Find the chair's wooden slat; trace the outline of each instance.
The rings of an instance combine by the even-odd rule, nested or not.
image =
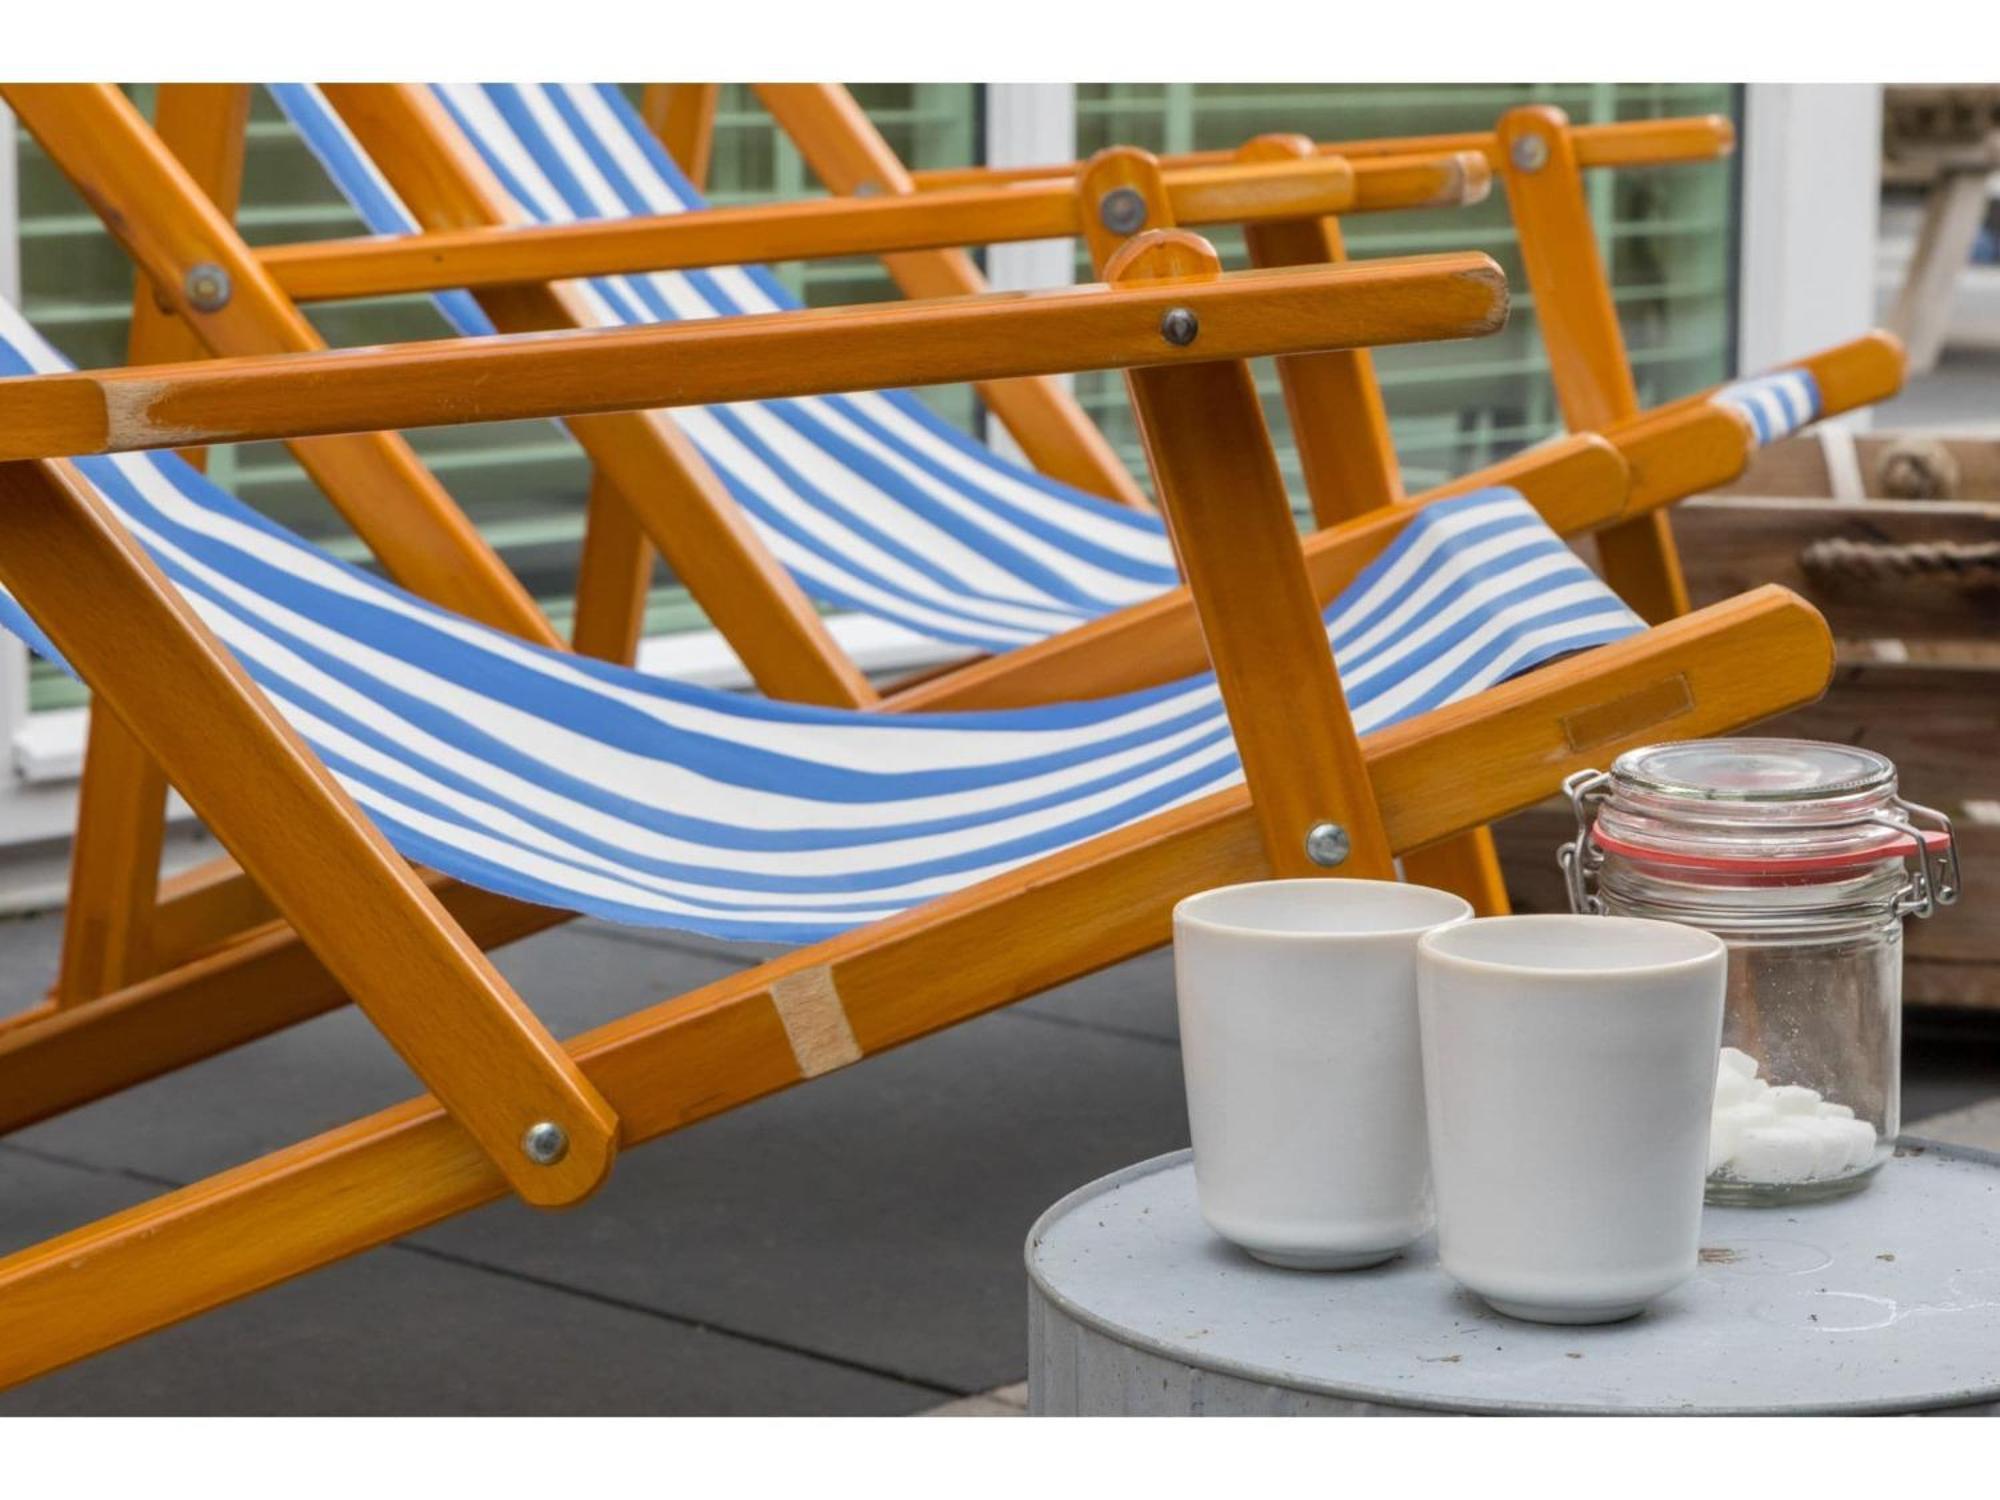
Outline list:
[[[1586,168],[1663,165],[1707,161],[1730,154],[1735,145],[1735,126],[1724,116],[1700,116],[1601,123],[1574,127],[1573,138],[1579,161]],[[1446,152],[1476,152],[1498,169],[1503,156],[1493,131],[1469,132],[1320,142],[1317,151],[1361,163],[1378,156],[1434,155]],[[912,182],[921,192],[1072,176],[1082,163],[1068,162],[1012,168],[964,167],[922,170],[912,173]],[[1169,171],[1228,162],[1232,154],[1225,149],[1173,153],[1162,157],[1162,167]]]
[[[120,92],[110,85],[6,85],[0,93],[206,347],[223,356],[323,350],[323,341],[266,273],[223,216]],[[363,430],[335,440],[312,438],[291,444],[295,456],[393,576],[415,591],[470,616],[549,645],[560,641],[529,595],[401,439],[390,433]],[[225,290],[214,274],[191,275],[205,265],[226,277],[226,297],[217,305],[197,305],[193,293]]]
[[[100,704],[90,717],[71,854],[62,950],[52,998],[64,1006],[125,987],[151,971],[151,929],[156,907],[168,788],[164,775],[108,706]],[[161,84],[156,94],[156,130],[223,218],[233,220],[239,200],[250,98],[247,84]],[[150,277],[138,272],[127,356],[132,365],[193,360],[205,352],[190,327],[163,303]],[[198,468],[205,462],[205,450],[191,448],[181,455]]]
[[[1147,284],[1117,289],[1096,285],[925,302],[897,302],[586,332],[439,341],[293,357],[225,359],[139,371],[104,370],[0,380],[0,460],[247,440],[296,432],[332,433],[570,414],[585,414],[1004,377],[1022,373],[1198,362],[1161,336],[1160,318],[1183,303],[1199,311],[1207,361],[1377,343],[1477,336],[1497,328],[1505,315],[1505,282],[1488,256],[1458,253],[1310,268],[1239,272],[1183,289]]]
[[[569,1044],[572,1055],[620,1111],[629,1145],[802,1081],[802,1072],[771,998],[773,986],[809,970],[835,993],[864,1054],[901,1043],[1165,942],[1173,901],[1200,888],[1269,875],[1245,793],[1237,789],[1102,837],[896,919],[811,947],[606,1026]],[[0,1383],[14,1383],[449,1217],[502,1194],[505,1186],[472,1142],[428,1100],[418,1099],[0,1260]],[[1784,590],[1770,588],[1583,655],[1367,739],[1368,770],[1392,844],[1406,851],[1537,802],[1569,773],[1657,736],[1720,734],[1818,696],[1832,670],[1831,644],[1817,615]],[[328,1004],[326,988],[298,984],[242,987],[236,1023],[268,1029]],[[134,1015],[106,1000],[62,1019],[74,1034]]]
[[[1149,503],[1113,448],[1060,381],[1041,373],[1008,379],[990,378],[976,382],[978,393],[1038,470],[1084,490],[1142,509]],[[833,84],[755,84],[759,99],[829,189],[843,195],[870,193],[901,197],[915,192],[906,168],[845,89]],[[983,276],[963,249],[939,249],[884,256],[884,265],[907,297],[971,295],[986,288]]]
[[[707,209],[700,212],[521,226],[487,223],[427,229],[419,234],[301,242],[262,249],[258,258],[286,292],[303,302],[464,287],[485,288],[569,277],[942,249],[1075,235],[1087,220],[1069,183],[1053,181],[1019,188],[991,188],[936,194],[810,200]],[[1359,209],[1385,210],[1461,200],[1467,188],[1462,163],[1448,156],[1374,163],[1359,172],[1336,159],[1192,170],[1167,183],[1181,223],[1239,223]],[[940,282],[923,284],[924,295],[959,295],[984,290],[983,283]]]
[[[1273,874],[1284,876],[1340,874],[1392,879],[1393,860],[1336,671],[1285,488],[1247,362],[1222,362],[1133,370],[1127,375],[1155,483],[1218,682]],[[1131,241],[1103,270],[1109,282],[1122,288],[1221,275],[1219,258],[1206,242],[1187,232],[1164,230]],[[1331,822],[1347,841],[1337,858],[1309,854],[1309,835]],[[1186,344],[1199,349],[1203,333],[1188,325]]]
[[[437,1093],[523,1199],[549,1206],[577,1201],[601,1183],[615,1153],[617,1121],[607,1104],[308,749],[116,520],[88,483],[67,464],[0,465],[0,581],[39,622],[64,656],[130,728],[219,839],[266,891],[420,1078]],[[544,1120],[568,1134],[564,1159],[539,1166],[522,1153],[524,1133]]]
[[[1561,109],[1539,105],[1519,107],[1504,114],[1495,132],[1502,172],[1560,408],[1571,430],[1598,430],[1635,417],[1640,408],[1628,355],[1591,218],[1572,128]],[[1684,612],[1689,602],[1666,515],[1654,512],[1605,531],[1596,539],[1606,581],[1643,617],[1656,623]]]
[[[706,189],[711,160],[715,120],[721,85],[713,83],[648,84],[642,92],[640,112],[650,129],[658,136],[679,167],[697,189]]]
[[[1358,349],[1282,358],[1276,364],[1314,515],[1321,526],[1384,505],[1399,503],[1404,497],[1400,468],[1370,350]],[[1338,223],[1331,216],[1249,227],[1245,237],[1252,264],[1260,267],[1342,262],[1346,257]],[[1241,148],[1246,160],[1265,161],[1308,158],[1312,152],[1312,142],[1301,136],[1264,136]]]

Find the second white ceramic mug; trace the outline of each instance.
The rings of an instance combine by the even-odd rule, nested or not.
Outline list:
[[[1176,984],[1197,1188],[1202,1214],[1215,1231],[1266,1262],[1298,1269],[1348,1269],[1387,1261],[1430,1227],[1430,1200],[1415,989],[1416,944],[1424,933],[1471,916],[1469,904],[1448,892],[1384,881],[1320,878],[1253,883],[1210,890],[1179,902],[1174,913]]]
[[[1481,919],[1425,936],[1419,950],[1419,991],[1440,1261],[1447,1272],[1502,1313],[1542,1322],[1595,1323],[1628,1318],[1695,1273],[1726,972],[1725,945],[1706,931],[1665,922],[1615,917],[1550,915]]]

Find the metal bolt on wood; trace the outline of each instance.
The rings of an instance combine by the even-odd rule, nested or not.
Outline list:
[[[1128,236],[1137,232],[1146,224],[1147,208],[1143,194],[1130,187],[1119,187],[1106,192],[1100,200],[1099,209],[1100,222],[1111,233]]]
[[[522,1150],[531,1162],[543,1166],[552,1166],[563,1160],[568,1153],[569,1141],[566,1132],[557,1124],[547,1121],[532,1124],[523,1135]]]
[[[1351,842],[1345,827],[1330,821],[1314,824],[1308,831],[1305,840],[1305,848],[1309,859],[1318,866],[1329,868],[1337,867],[1346,861],[1351,851]]]
[[[1536,172],[1546,165],[1550,155],[1548,141],[1540,135],[1528,134],[1519,138],[1513,143],[1510,155],[1514,166],[1522,172]]]
[[[1161,333],[1166,342],[1177,347],[1184,347],[1193,343],[1199,332],[1199,322],[1195,313],[1186,307],[1177,307],[1169,310],[1162,316]]]
[[[202,262],[191,267],[184,278],[183,290],[189,304],[201,312],[214,312],[227,305],[231,297],[232,287],[228,272],[216,263]]]

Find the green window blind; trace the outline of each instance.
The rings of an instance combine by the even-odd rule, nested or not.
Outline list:
[[[1557,104],[1577,123],[1715,113],[1741,118],[1738,91],[1730,85],[1324,85],[1122,84],[1078,87],[1078,155],[1121,143],[1165,153],[1233,147],[1262,132],[1292,131],[1327,140],[1487,130],[1508,107],[1527,102]],[[1497,184],[1485,203],[1468,208],[1354,216],[1342,223],[1349,254],[1361,258],[1474,248],[1492,255],[1505,269],[1513,293],[1508,328],[1487,339],[1379,351],[1376,362],[1407,482],[1415,490],[1481,466],[1550,435],[1561,426],[1503,193]],[[1734,368],[1734,167],[1711,163],[1588,173],[1596,229],[1644,400],[1649,404],[1719,381]],[[1079,397],[1134,464],[1139,451],[1120,379],[1095,374],[1078,377]],[[1302,505],[1298,466],[1274,372],[1267,361],[1258,373],[1289,481]],[[1246,265],[1240,232],[1213,235],[1227,265]]]
[[[567,628],[589,473],[580,451],[554,424],[534,421],[413,433],[417,451],[563,628]],[[25,130],[17,132],[23,310],[74,360],[87,367],[124,362],[134,275],[128,259]],[[248,135],[240,229],[258,245],[363,233],[363,227],[261,89],[256,93]],[[710,195],[718,204],[809,196],[820,191],[796,151],[745,89],[731,85],[718,108]],[[979,89],[974,84],[859,85],[856,96],[904,159],[920,166],[960,165],[976,155]],[[365,560],[366,552],[279,444],[251,444],[212,452],[209,471],[245,501],[350,559]],[[393,297],[315,306],[310,315],[331,344],[356,345],[445,336],[450,331],[424,297]],[[880,263],[869,258],[776,266],[781,281],[811,305],[866,301],[897,295]],[[649,607],[649,633],[699,626],[701,613],[662,569]],[[37,662],[31,681],[31,708],[54,708],[82,702],[82,689],[54,669]],[[977,414],[969,389],[925,393],[947,418],[969,425]],[[152,89],[145,85],[130,90],[141,109],[150,113]]]

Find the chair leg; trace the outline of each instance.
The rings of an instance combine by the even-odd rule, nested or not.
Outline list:
[[[1640,403],[1595,233],[1567,116],[1550,106],[1527,106],[1508,111],[1497,127],[1501,169],[1560,406],[1571,431],[1601,430],[1637,415]],[[1666,517],[1656,514],[1604,530],[1597,540],[1605,580],[1642,617],[1655,624],[1683,613],[1689,608],[1685,583]]]
[[[697,190],[706,188],[712,152],[714,125],[721,85],[710,83],[646,84],[641,101],[641,115]]]
[[[629,665],[635,660],[641,636],[656,554],[634,509],[603,474],[594,474],[588,500],[583,547],[578,570],[571,647],[580,654]]]
[[[600,1028],[567,1044],[578,1068],[613,1102],[633,1145],[1166,942],[1174,900],[1207,886],[1269,874],[1258,822],[1240,787],[1105,836],[912,912],[798,952]],[[0,1260],[0,1385],[19,1382],[498,1198],[507,1186],[478,1146],[428,1098],[415,1100]],[[1817,697],[1832,672],[1831,643],[1817,614],[1787,591],[1771,587],[1547,669],[1368,738],[1367,770],[1391,845],[1407,851],[1540,800],[1570,772],[1664,733],[1713,735]]]

